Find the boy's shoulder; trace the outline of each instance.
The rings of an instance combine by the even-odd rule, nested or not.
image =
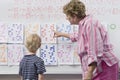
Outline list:
[[[24,55],[22,59],[21,60],[21,61],[28,60],[33,60],[38,61],[36,60],[41,61],[42,61],[44,60],[39,57],[35,55]]]
[[[35,61],[43,61],[43,59],[42,59],[36,55],[32,55],[31,58],[32,59]]]
[[[43,59],[37,56],[35,56],[36,58],[35,57],[36,61],[43,61]]]
[[[25,62],[30,63],[44,63],[44,60],[41,58],[37,56],[36,55],[31,57],[29,56],[26,57],[26,55],[21,59],[20,63],[27,63]]]

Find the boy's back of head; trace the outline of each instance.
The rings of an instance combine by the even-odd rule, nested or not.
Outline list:
[[[41,38],[36,34],[31,34],[27,37],[26,38],[25,45],[29,52],[35,53],[41,45]]]

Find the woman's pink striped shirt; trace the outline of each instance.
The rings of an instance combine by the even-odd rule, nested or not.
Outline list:
[[[114,55],[112,46],[109,41],[107,32],[104,28],[104,27],[101,23],[100,24],[98,20],[93,19],[93,17],[89,15],[86,16],[86,17],[79,22],[79,29],[78,33],[71,34],[70,37],[70,38],[72,41],[73,42],[77,41],[78,43],[78,53],[80,57],[82,65],[83,73],[85,74],[83,74],[84,76],[87,71],[89,63],[90,65],[93,62],[97,62],[97,66],[98,65],[95,71],[93,76],[97,75],[98,73],[102,71],[102,69],[100,65],[102,60],[106,62],[105,63],[109,66],[113,66],[112,65],[118,62],[118,60]]]

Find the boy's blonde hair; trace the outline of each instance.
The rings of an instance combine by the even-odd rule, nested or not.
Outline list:
[[[37,50],[41,45],[41,38],[36,34],[31,34],[26,38],[26,42],[25,45],[27,49],[31,52],[35,53]]]
[[[67,15],[72,16],[70,17],[74,17],[75,14],[78,18],[83,18],[87,15],[85,13],[86,9],[85,11],[85,5],[79,0],[71,0],[70,2],[66,4],[63,8],[63,12]]]

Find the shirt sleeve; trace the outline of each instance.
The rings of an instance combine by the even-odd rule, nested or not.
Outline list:
[[[78,39],[78,33],[73,33],[71,34],[70,35],[70,39],[72,42],[76,42]]]
[[[19,68],[19,75],[22,76],[22,66],[20,61]]]
[[[97,41],[96,36],[98,36],[96,32],[95,24],[94,26],[91,22],[89,26],[88,24],[88,27],[86,31],[85,31],[87,36],[86,37],[85,42],[87,42],[87,58],[88,62],[87,60],[88,67],[91,63],[96,62],[97,62],[97,54],[96,56],[97,52],[96,54]]]
[[[44,74],[42,73],[46,72],[45,65],[44,66],[44,61],[42,60],[38,60],[35,64],[37,68],[37,73],[40,74]]]

